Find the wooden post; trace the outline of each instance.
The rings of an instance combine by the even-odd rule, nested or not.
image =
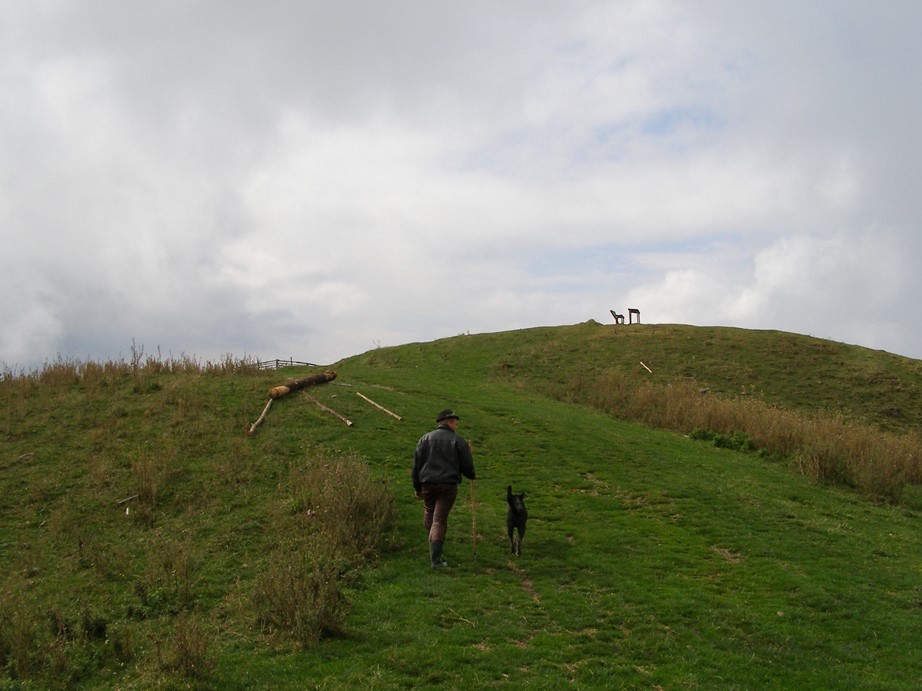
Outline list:
[[[476,507],[474,495],[474,480],[470,479],[470,498],[471,510],[472,532],[472,540],[473,560],[477,562],[477,545],[476,522]]]

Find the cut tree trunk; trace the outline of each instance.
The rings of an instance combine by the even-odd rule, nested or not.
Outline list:
[[[277,399],[285,396],[292,392],[308,387],[329,382],[335,379],[337,375],[335,371],[331,370],[299,380],[293,380],[284,385],[274,387],[269,392],[270,399]]]

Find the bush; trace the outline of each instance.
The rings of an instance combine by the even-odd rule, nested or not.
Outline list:
[[[394,523],[395,509],[393,497],[384,485],[373,478],[367,466],[355,456],[329,457],[321,455],[302,465],[292,469],[293,504],[299,507],[307,529],[321,534],[324,541],[334,546],[337,552],[353,560],[361,560],[375,557],[381,545],[387,538]]]
[[[253,604],[259,624],[269,633],[284,633],[305,648],[315,645],[322,635],[339,632],[342,628],[345,614],[345,601],[342,591],[342,577],[344,570],[328,545],[318,540],[309,545],[281,550],[272,558],[267,568],[257,580],[253,598]]]
[[[204,628],[198,620],[187,613],[183,612],[175,618],[172,640],[171,658],[166,667],[175,670],[188,679],[202,679],[208,677],[217,665],[210,652],[212,637]]]

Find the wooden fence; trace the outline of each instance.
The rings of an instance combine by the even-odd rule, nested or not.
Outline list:
[[[319,367],[320,365],[313,363],[301,361],[296,361],[290,358],[288,360],[280,359],[261,361],[257,363],[257,367],[262,370],[277,369],[284,367],[301,366]]]

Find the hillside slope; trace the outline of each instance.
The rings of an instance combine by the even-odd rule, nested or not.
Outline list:
[[[269,387],[311,371],[257,372],[242,368],[203,372],[99,367],[39,379],[1,382],[0,481],[0,662],[8,685],[146,688],[157,685],[203,688],[408,688],[426,686],[633,687],[916,688],[922,680],[919,573],[922,551],[917,510],[874,504],[850,492],[815,485],[779,464],[631,424],[545,394],[549,385],[581,372],[647,364],[658,378],[688,362],[709,364],[694,373],[703,387],[727,387],[748,371],[753,391],[772,390],[779,401],[793,389],[756,378],[762,366],[744,362],[715,375],[733,348],[705,357],[708,341],[723,343],[734,334],[716,330],[655,326],[626,330],[588,324],[447,339],[376,350],[336,363],[336,382],[276,401],[253,437],[245,432],[263,409]],[[346,573],[341,587],[349,605],[343,630],[304,650],[259,622],[252,603],[278,559],[297,565],[306,556],[297,532],[310,529],[313,509],[302,482],[306,469],[331,467],[334,457],[359,458],[395,499],[394,534],[372,562]],[[479,480],[463,488],[449,527],[448,571],[436,574],[427,569],[425,538],[407,476],[413,445],[446,405],[462,414],[461,431],[473,444]],[[512,559],[504,533],[506,485],[525,492],[531,516],[522,558]],[[823,381],[850,401],[865,370],[856,364],[851,376]],[[916,363],[895,358],[892,375],[910,387]],[[868,354],[867,370],[882,369],[892,356]],[[335,485],[354,487],[356,476],[338,470]],[[400,421],[365,402],[358,392],[401,416]],[[907,399],[899,403],[908,419],[917,414]],[[144,507],[131,496],[154,490]],[[792,380],[809,370],[790,365]],[[315,402],[352,421],[350,427]]]

